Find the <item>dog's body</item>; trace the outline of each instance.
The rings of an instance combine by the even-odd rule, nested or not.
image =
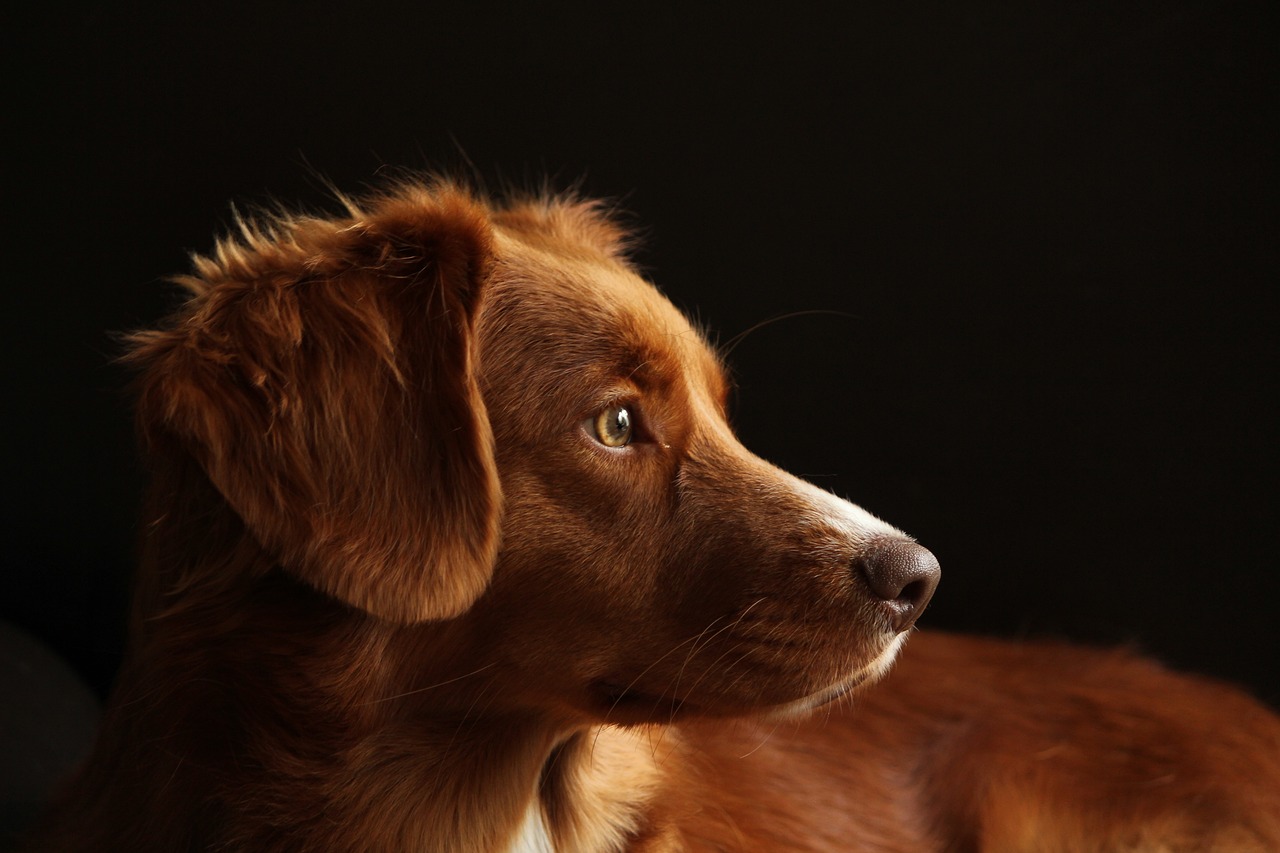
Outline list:
[[[136,336],[140,423],[155,463],[130,653],[93,755],[36,844],[46,850],[480,851],[875,850],[1280,850],[1280,720],[1233,688],[1178,676],[1126,655],[920,635],[881,685],[938,578],[934,558],[892,527],[748,454],[725,424],[726,385],[716,359],[681,315],[625,263],[622,232],[592,205],[554,199],[494,208],[447,184],[405,185],[335,219],[281,218],[197,261],[190,302],[168,328]]]

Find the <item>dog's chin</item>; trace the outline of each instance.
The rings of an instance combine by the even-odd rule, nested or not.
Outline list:
[[[817,709],[837,701],[879,681],[890,671],[908,634],[903,633],[894,637],[874,660],[835,683],[801,699],[770,708],[762,715],[765,720],[782,720],[803,716]]]
[[[799,699],[751,711],[739,707],[723,708],[714,703],[702,707],[682,698],[648,693],[607,680],[593,682],[590,689],[595,714],[602,715],[605,722],[625,725],[658,722],[673,722],[689,716],[716,717],[759,716],[769,721],[802,716],[878,682],[891,669],[906,638],[905,632],[894,637],[872,661],[836,682]]]

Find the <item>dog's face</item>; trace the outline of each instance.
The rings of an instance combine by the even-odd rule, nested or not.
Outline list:
[[[617,230],[587,206],[544,202],[494,211],[462,198],[408,193],[355,223],[342,222],[301,244],[311,289],[281,271],[271,288],[243,279],[267,277],[263,261],[204,269],[195,308],[178,337],[142,339],[144,425],[177,433],[264,548],[315,586],[427,642],[442,629],[449,631],[451,653],[502,678],[505,703],[618,722],[664,721],[685,713],[716,716],[813,708],[884,672],[937,581],[937,562],[893,527],[761,460],[742,448],[726,421],[727,380],[717,358],[683,316],[621,258]],[[258,331],[267,321],[289,327],[264,344]],[[232,389],[218,385],[229,364],[244,370]],[[270,438],[270,447],[244,446],[255,430]],[[217,356],[193,358],[217,343]]]
[[[621,720],[668,718],[677,713],[734,714],[744,710],[814,706],[887,669],[901,637],[855,567],[877,543],[904,539],[901,533],[859,509],[762,461],[739,444],[727,421],[728,380],[716,356],[680,311],[609,251],[583,251],[584,238],[569,231],[549,240],[552,222],[534,225],[540,243],[530,247],[516,228],[499,240],[501,260],[487,286],[477,326],[480,371],[505,502],[501,545],[491,586],[472,610],[499,659],[528,673],[542,700]]]

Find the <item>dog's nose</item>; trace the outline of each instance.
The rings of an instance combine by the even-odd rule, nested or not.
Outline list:
[[[895,631],[900,633],[909,629],[928,603],[940,579],[940,566],[933,554],[924,547],[905,540],[885,540],[874,545],[856,561],[856,566]]]

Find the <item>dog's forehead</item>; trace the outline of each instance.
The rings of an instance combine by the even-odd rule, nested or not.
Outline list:
[[[717,398],[724,398],[727,383],[718,357],[684,315],[653,286],[624,263],[601,255],[554,253],[514,240],[499,240],[500,255],[486,296],[482,337],[487,350],[501,352],[515,346],[524,349],[524,365],[546,365],[557,376],[573,375],[598,384],[617,374],[637,383],[688,383]],[[517,363],[513,352],[502,362]]]

